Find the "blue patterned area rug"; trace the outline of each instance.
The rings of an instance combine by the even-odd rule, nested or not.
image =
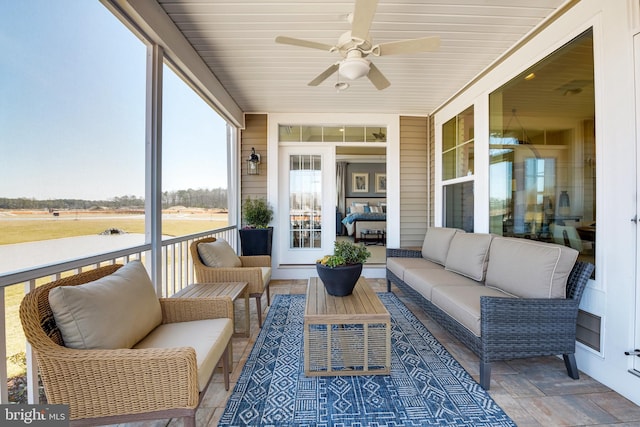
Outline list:
[[[305,301],[304,295],[276,295],[263,326],[222,416],[219,426],[305,426],[374,427],[433,426],[514,426],[516,425],[393,293],[379,293],[380,298],[391,314],[392,375],[305,377],[303,361],[303,317]]]

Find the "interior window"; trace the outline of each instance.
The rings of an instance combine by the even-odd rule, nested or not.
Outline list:
[[[572,247],[580,251],[581,257],[595,264],[596,223],[595,116],[592,30],[588,30],[546,58],[525,71],[490,95],[490,233],[553,242]]]
[[[474,107],[471,106],[445,123],[442,128],[443,139],[442,158],[443,204],[443,218],[444,226],[459,228],[469,232],[474,232],[474,207],[473,184],[474,158]]]

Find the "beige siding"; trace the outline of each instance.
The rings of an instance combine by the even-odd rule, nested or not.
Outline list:
[[[428,119],[424,117],[414,117],[402,116],[400,120],[400,241],[401,247],[421,246],[426,231],[428,214],[428,176],[427,172],[428,156]]]
[[[267,170],[269,163],[267,152],[267,114],[247,114],[245,117],[245,127],[241,132],[241,149],[240,153],[241,171],[241,199],[244,200],[249,197],[254,198],[266,198],[267,194]],[[260,171],[260,175],[247,175],[247,160],[250,156],[252,146],[261,157]]]

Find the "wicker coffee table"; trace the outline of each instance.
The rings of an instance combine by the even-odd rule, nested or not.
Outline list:
[[[363,277],[359,279],[351,296],[335,297],[328,294],[319,277],[311,277],[308,283],[304,316],[304,362],[305,376],[369,375],[390,375],[391,360],[390,341],[390,315],[378,297]]]

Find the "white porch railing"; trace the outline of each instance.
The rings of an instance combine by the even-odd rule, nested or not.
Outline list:
[[[0,404],[9,403],[8,388],[7,341],[7,328],[23,330],[17,312],[7,318],[6,294],[9,288],[23,286],[23,296],[37,286],[70,275],[102,266],[118,263],[124,263],[138,259],[144,262],[146,255],[151,249],[151,243],[61,263],[52,264],[10,273],[5,275],[0,275],[0,341],[0,393]],[[189,247],[193,241],[205,237],[224,238],[235,249],[239,249],[237,226],[231,226],[167,240],[162,240],[162,276],[161,297],[172,295],[189,284],[195,282],[195,275]],[[38,386],[38,374],[34,356],[29,344],[25,342],[27,387],[27,403],[39,403]]]

